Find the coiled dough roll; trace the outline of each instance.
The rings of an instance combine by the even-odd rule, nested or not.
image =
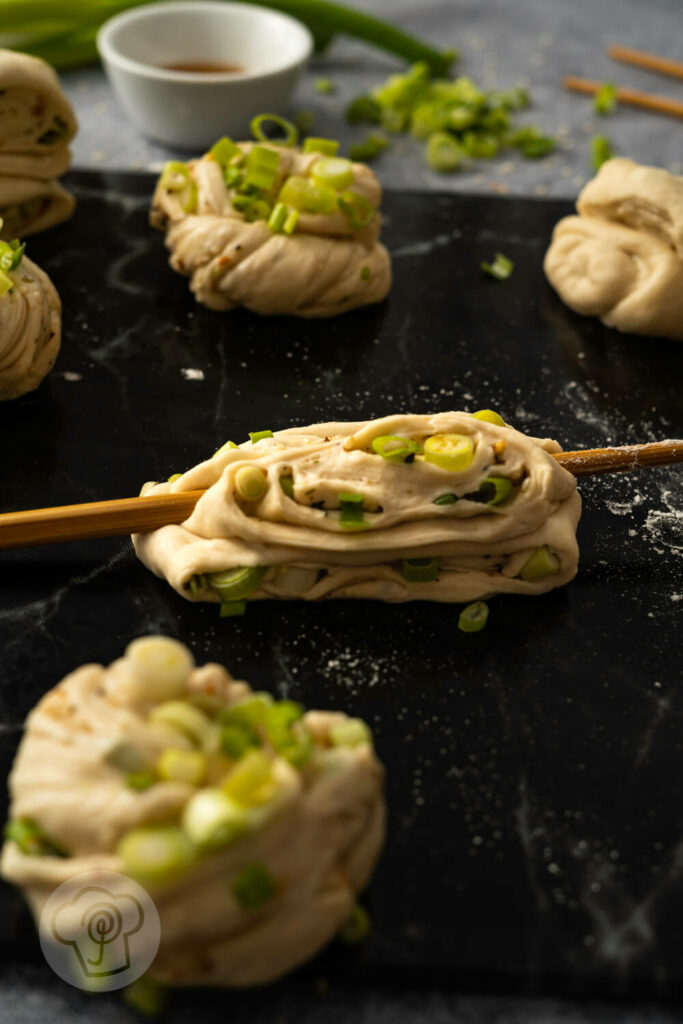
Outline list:
[[[139,558],[188,600],[229,601],[231,588],[219,574],[245,567],[253,569],[253,589],[239,599],[290,598],[374,598],[391,602],[418,600],[465,602],[503,592],[538,594],[569,581],[577,572],[578,554],[575,532],[581,509],[574,478],[548,454],[561,450],[555,441],[533,439],[517,431],[460,411],[427,415],[399,415],[358,423],[334,422],[278,431],[271,437],[225,449],[172,482],[149,487],[150,493],[207,489],[184,524],[168,526],[132,538]],[[427,458],[428,449],[456,445],[470,449],[470,462],[454,471]],[[255,480],[262,495],[253,501],[244,496],[248,476]],[[391,455],[402,442],[410,451],[404,462]],[[356,502],[355,521],[345,521],[344,509]],[[410,564],[415,559],[427,560],[431,567],[425,571]],[[391,437],[385,456],[377,453]]]
[[[53,366],[61,346],[61,303],[58,293],[47,275],[25,255],[16,270],[8,272],[14,286],[0,297],[0,400],[14,399],[37,388]]]
[[[640,165],[620,157],[606,162],[595,177],[582,191],[577,202],[578,215],[563,219],[556,227],[544,263],[546,275],[565,303],[580,314],[599,316],[606,325],[628,332],[683,340],[683,179],[660,169]]]
[[[363,723],[338,712],[306,712],[292,701],[276,702],[235,680],[218,663],[197,667],[185,646],[163,637],[145,637],[130,644],[124,657],[109,666],[86,664],[61,681],[31,712],[9,780],[11,823],[0,861],[2,877],[23,889],[37,921],[49,894],[60,884],[86,871],[114,872],[136,879],[152,896],[161,920],[161,944],[150,974],[169,984],[247,986],[274,980],[310,957],[329,941],[353,914],[356,896],[369,880],[384,839],[383,769],[374,753],[370,732]]]
[[[355,231],[346,216],[339,211],[329,214],[301,213],[294,234],[272,233],[264,219],[249,222],[231,203],[237,192],[227,185],[222,167],[210,154],[187,164],[190,182],[196,189],[196,208],[188,214],[178,194],[163,187],[161,178],[155,192],[150,220],[153,226],[166,231],[166,244],[171,252],[170,263],[175,270],[191,278],[191,289],[199,302],[215,310],[228,310],[241,306],[261,314],[289,314],[304,317],[328,317],[384,299],[392,285],[389,252],[379,243],[380,215],[377,211],[370,225]],[[269,144],[264,147],[279,154],[279,166],[274,193],[292,176],[306,177],[322,155]],[[354,163],[352,189],[379,210],[382,190],[374,173],[363,164]],[[241,154],[248,155],[254,144],[239,143]]]
[[[5,223],[0,229],[0,238],[7,241],[19,236],[24,237],[37,233],[57,225],[70,217],[75,207],[74,197],[55,180],[44,180],[28,177],[15,177],[5,176],[0,178],[0,217]]]

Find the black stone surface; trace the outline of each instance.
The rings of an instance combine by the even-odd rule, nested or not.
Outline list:
[[[376,928],[363,950],[332,949],[295,977],[261,993],[181,996],[172,1019],[213,1021],[228,1005],[233,1019],[302,1021],[377,1020],[476,1019],[453,1001],[458,989],[677,1000],[683,991],[683,746],[681,742],[682,476],[676,467],[583,481],[580,575],[570,586],[539,599],[509,597],[493,600],[487,630],[472,636],[457,632],[457,608],[433,605],[259,603],[243,619],[219,620],[214,606],[188,605],[137,562],[125,538],[0,554],[0,776],[7,776],[26,713],[64,674],[85,661],[112,661],[132,637],[156,630],[184,639],[200,661],[223,660],[237,676],[315,707],[341,707],[370,721],[388,771],[388,844],[367,898]],[[214,314],[195,305],[184,280],[168,269],[162,236],[148,229],[146,215],[153,180],[145,175],[72,173],[79,204],[72,222],[30,242],[29,254],[49,272],[63,297],[65,340],[55,371],[34,395],[0,406],[2,511],[136,494],[143,483],[194,465],[228,438],[323,419],[356,419],[399,411],[495,408],[520,430],[556,438],[567,448],[683,436],[683,345],[622,336],[565,309],[545,282],[541,265],[552,227],[569,206],[560,202],[388,193],[385,239],[394,257],[395,285],[387,304],[327,322]],[[0,882],[0,1002],[15,1021],[88,1019],[93,999],[60,986],[45,965],[19,896]],[[478,264],[498,250],[515,260],[514,277],[500,284],[482,275]],[[108,997],[100,997],[98,1016],[125,1019]]]

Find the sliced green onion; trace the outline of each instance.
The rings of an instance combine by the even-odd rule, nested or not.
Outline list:
[[[221,618],[243,616],[246,611],[246,601],[240,601],[222,602],[220,605],[220,610],[219,614]]]
[[[447,493],[434,499],[433,504],[440,506],[448,506],[452,505],[456,503],[458,499],[457,495],[451,493]]]
[[[200,590],[204,585],[205,581],[203,575],[199,574],[200,575],[193,575],[189,581],[189,586],[190,592],[193,598],[197,598]]]
[[[127,775],[125,781],[127,787],[136,791],[144,791],[150,788],[157,783],[159,779],[156,773],[152,771],[142,771],[138,772],[132,772]]]
[[[51,856],[64,857],[69,856],[64,849],[48,837],[39,824],[30,818],[25,817],[9,821],[5,826],[3,834],[5,839],[16,843],[23,854],[31,856]]]
[[[536,549],[527,560],[519,573],[520,578],[527,582],[534,582],[539,581],[558,572],[561,564],[559,558],[549,550],[547,546],[543,546]]]
[[[429,136],[425,149],[426,162],[433,170],[444,173],[455,171],[459,166],[463,157],[463,152],[462,148],[453,136],[443,131],[438,131]]]
[[[294,123],[301,136],[309,135],[314,125],[315,120],[315,116],[313,112],[309,110],[300,110],[294,117]]]
[[[201,790],[193,795],[185,806],[182,816],[182,827],[187,837],[203,852],[215,851],[227,847],[245,834],[248,828],[248,821],[244,810],[220,788],[212,787]]]
[[[149,976],[145,974],[124,989],[123,999],[127,1006],[143,1016],[150,1017],[156,1017],[161,1015],[167,1006],[169,997],[169,989]]]
[[[272,874],[264,864],[254,863],[244,867],[235,880],[232,887],[232,892],[238,904],[245,910],[257,910],[274,897],[277,891],[277,884]]]
[[[208,760],[205,753],[198,751],[190,751],[181,749],[169,748],[162,753],[157,763],[157,773],[162,780],[187,783],[198,787],[204,781],[208,768]]]
[[[267,479],[263,471],[256,466],[243,466],[235,473],[235,488],[239,496],[246,501],[256,501],[263,497],[267,489]]]
[[[130,667],[141,699],[151,702],[159,702],[182,696],[186,693],[187,679],[194,666],[194,660],[188,649],[181,643],[168,637],[154,635],[137,638],[126,647],[125,656]]]
[[[489,422],[502,427],[506,427],[506,424],[502,417],[495,411],[488,409],[483,409],[471,414],[476,418],[486,422]]]
[[[293,476],[288,474],[289,475],[284,475],[279,478],[280,487],[287,497],[294,500],[294,491]]]
[[[159,183],[162,188],[170,192],[180,192],[186,188],[190,180],[189,169],[186,163],[175,161],[171,161],[166,163],[162,172]]]
[[[233,208],[242,214],[247,222],[252,223],[261,220],[268,220],[271,210],[271,205],[267,200],[251,195],[237,195],[230,201]]]
[[[276,150],[264,146],[256,145],[250,151],[247,157],[244,185],[259,189],[267,192],[271,190],[277,178],[280,162],[280,155]]]
[[[209,151],[210,156],[225,168],[234,157],[241,153],[240,148],[227,136],[218,140]]]
[[[205,747],[210,743],[215,730],[214,724],[202,711],[185,701],[177,701],[173,700],[162,703],[153,708],[149,715],[149,721],[169,727],[175,730],[192,742],[197,747]]]
[[[227,725],[236,723],[246,725],[252,730],[256,730],[264,725],[267,710],[273,703],[273,699],[268,693],[253,693],[222,711],[220,718],[221,723]]]
[[[478,158],[490,159],[496,156],[498,152],[500,144],[498,138],[490,133],[480,132],[472,130],[465,132],[462,138],[462,147],[464,151],[469,157]]]
[[[279,701],[270,706],[267,710],[265,720],[265,730],[268,741],[278,754],[297,767],[303,766],[308,760],[312,751],[312,741],[307,729],[300,724],[304,709],[294,701]]]
[[[383,435],[374,439],[371,444],[373,451],[388,461],[399,462],[413,461],[415,455],[421,451],[421,446],[416,442],[404,437],[389,435]]]
[[[315,79],[314,86],[315,91],[322,94],[332,94],[336,91],[336,87],[334,83],[330,78],[323,77]]]
[[[278,201],[275,205],[267,222],[267,226],[272,233],[282,233],[288,217],[289,211],[287,206]]]
[[[160,884],[172,881],[184,875],[192,866],[196,858],[196,852],[192,842],[181,828],[174,826],[148,826],[134,829],[125,834],[119,841],[116,848],[117,854],[121,860],[123,873],[143,883]]]
[[[506,136],[505,141],[519,149],[523,156],[534,159],[547,155],[556,149],[556,140],[549,136],[544,135],[538,127],[531,125],[524,125],[511,134]]]
[[[436,560],[431,558],[418,558],[416,559],[405,559],[401,561],[401,573],[406,580],[410,582],[429,582],[433,581],[437,578],[438,570],[438,564]]]
[[[369,266],[365,265],[361,268],[360,275],[361,280],[366,281],[371,278],[371,271]]]
[[[212,457],[215,457],[219,455],[228,450],[234,449],[238,449],[239,445],[229,440],[228,440],[215,452]]]
[[[494,258],[493,263],[481,262],[481,269],[490,276],[501,281],[508,279],[511,275],[514,269],[514,262],[502,253],[496,253]]]
[[[167,482],[172,483],[176,481],[181,478],[183,474],[181,473],[176,473],[174,474],[170,475]]]
[[[242,757],[221,783],[221,788],[233,801],[244,807],[250,807],[265,802],[271,794],[272,772],[272,762],[261,749],[249,749]]]
[[[314,152],[323,154],[324,156],[335,157],[339,148],[339,142],[336,140],[317,137],[309,137],[304,140],[301,149],[303,153],[310,153]]]
[[[462,472],[470,466],[474,457],[474,444],[470,436],[452,433],[432,435],[424,442],[424,454],[425,460],[445,470],[452,472]]]
[[[617,88],[614,82],[605,82],[600,87],[593,100],[593,108],[595,112],[603,116],[610,114],[616,109],[617,103]]]
[[[603,163],[612,158],[613,154],[613,149],[609,139],[603,135],[596,135],[591,140],[591,155],[593,167],[596,171],[599,170]]]
[[[254,567],[237,567],[218,573],[208,574],[207,579],[208,584],[219,596],[222,602],[233,602],[242,600],[250,596],[259,586],[268,571],[268,567],[264,566]]]
[[[296,145],[299,135],[297,128],[293,123],[278,115],[274,114],[261,114],[251,120],[250,129],[255,138],[259,141],[263,142],[272,141],[264,131],[262,126],[267,123],[274,125],[281,129],[284,134],[284,139],[277,138],[277,144],[289,147]]]
[[[253,445],[257,443],[261,440],[267,438],[271,438],[274,436],[272,430],[267,429],[262,431],[254,432],[249,432],[249,437],[252,444]]]
[[[239,722],[222,726],[220,734],[220,749],[228,756],[236,760],[241,758],[252,748],[260,744],[258,736],[252,727]]]
[[[349,920],[345,923],[339,933],[339,938],[345,945],[357,945],[366,939],[370,932],[372,927],[369,915],[365,909],[359,905],[356,905]]]
[[[362,494],[346,493],[340,493],[338,497],[340,504],[340,510],[339,523],[342,528],[346,530],[362,530],[368,528],[370,524],[364,520],[364,516],[363,503],[364,499]]]
[[[390,145],[389,141],[385,136],[378,132],[366,134],[364,139],[350,146],[349,153],[350,159],[357,162],[370,163],[375,159]]]
[[[5,270],[0,269],[0,298],[10,291],[14,287],[14,283]]]
[[[331,743],[335,746],[354,748],[364,744],[368,744],[372,745],[373,740],[371,731],[365,722],[359,718],[349,718],[332,726],[329,735]]]
[[[346,113],[346,121],[351,124],[364,123],[369,123],[380,124],[382,116],[382,108],[378,101],[370,96],[359,96],[352,101],[347,108]]]
[[[354,176],[351,161],[342,157],[324,157],[314,163],[311,169],[311,178],[317,186],[328,186],[336,190],[346,189],[353,181]]]
[[[154,758],[149,751],[136,743],[125,739],[121,739],[115,742],[109,750],[103,755],[103,761],[119,771],[132,774],[144,774],[154,768]]]
[[[302,176],[292,175],[286,180],[281,189],[278,198],[280,202],[293,207],[297,210],[313,213],[328,215],[336,211],[338,203],[336,191],[328,186],[321,186]]]
[[[430,68],[426,61],[420,60],[413,64],[405,73],[391,75],[382,86],[374,90],[373,95],[382,108],[407,108],[413,106],[418,98],[422,96],[428,86],[431,75]]]
[[[16,239],[8,243],[0,240],[0,270],[8,272],[17,269],[20,264],[26,248],[26,244],[22,244]]]
[[[239,166],[231,165],[226,168],[224,175],[225,184],[229,188],[238,188],[242,185],[244,177],[244,171]]]
[[[298,224],[300,214],[298,210],[294,209],[289,212],[289,214],[283,226],[283,231],[285,235],[291,236],[294,232]]]
[[[514,484],[507,478],[496,476],[488,476],[479,487],[479,493],[487,505],[498,505],[504,503],[510,497],[514,490]]]
[[[374,220],[376,211],[372,203],[365,197],[351,190],[346,190],[339,196],[338,201],[339,206],[346,216],[354,230],[361,230],[369,226]]]
[[[468,605],[461,611],[458,621],[458,628],[463,632],[471,633],[481,631],[485,626],[488,618],[489,612],[488,606],[482,601],[478,601]]]

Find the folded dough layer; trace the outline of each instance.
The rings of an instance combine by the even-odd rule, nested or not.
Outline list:
[[[61,345],[61,304],[58,293],[47,275],[25,255],[17,269],[9,272],[14,287],[0,297],[0,400],[14,399],[37,388],[54,364]]]
[[[70,217],[75,207],[74,197],[55,180],[46,181],[35,178],[0,176],[0,217],[5,222],[0,230],[0,238],[8,241],[16,237],[25,237],[42,231],[57,225]]]
[[[47,63],[35,57],[9,50],[0,50],[0,175],[25,175],[44,178],[56,177],[65,170],[69,162],[68,143],[76,133],[78,127],[73,108],[63,92],[57,75]]]
[[[274,437],[223,450],[173,483],[154,485],[148,493],[207,489],[187,521],[133,537],[136,553],[148,567],[188,600],[221,601],[208,576],[240,567],[268,567],[248,599],[283,598],[373,598],[391,602],[418,600],[464,602],[503,592],[537,594],[570,581],[578,569],[578,551],[575,533],[581,509],[575,479],[548,454],[561,449],[554,441],[538,440],[459,411],[429,415],[400,415],[359,423],[329,423],[275,432]],[[422,447],[428,438],[451,433],[471,439],[474,451],[470,466],[456,473],[426,460],[421,453],[402,463],[377,455],[372,442],[381,437],[398,436]],[[240,487],[244,467],[257,467],[264,476],[264,494],[258,501],[244,500]],[[339,511],[348,492],[363,496],[362,528],[347,529]],[[433,559],[438,564],[434,577],[427,581],[411,579],[404,560]],[[524,568],[532,554],[540,549],[548,553],[554,569],[532,580]],[[490,503],[491,477],[500,482],[502,501]]]
[[[626,332],[683,340],[683,179],[661,169],[637,165],[633,161],[619,158],[605,162],[596,176],[580,193],[577,203],[578,216],[566,217],[557,224],[544,263],[545,275],[566,304],[580,314],[599,316],[605,324]]]
[[[300,213],[294,234],[272,233],[264,219],[249,222],[231,203],[237,192],[227,185],[222,166],[209,154],[188,164],[189,180],[196,189],[196,202],[189,214],[179,194],[163,187],[161,178],[154,195],[150,220],[153,226],[166,231],[166,244],[171,252],[170,263],[175,270],[191,278],[190,287],[199,302],[215,310],[229,310],[242,306],[263,315],[295,315],[303,317],[328,317],[384,299],[391,286],[391,266],[388,251],[379,243],[380,215],[377,211],[369,226],[355,231],[347,218],[340,210],[330,214]],[[278,153],[279,165],[273,195],[291,175],[305,178],[322,153],[303,153],[296,149],[268,144],[263,147]],[[378,212],[382,190],[373,172],[363,164],[354,163],[351,190],[366,199]],[[238,146],[246,157],[255,145],[246,141]]]
[[[290,702],[272,702],[266,694],[255,695],[217,663],[195,668],[190,652],[175,641],[150,637],[137,641],[112,666],[84,665],[63,680],[31,711],[9,780],[12,822],[29,823],[35,839],[32,854],[8,838],[0,859],[2,877],[23,889],[37,921],[49,894],[61,883],[85,871],[111,871],[134,877],[149,891],[161,919],[161,944],[150,973],[167,984],[248,986],[273,980],[300,964],[331,939],[351,915],[357,893],[367,884],[384,839],[383,773],[366,726],[338,712],[306,712]],[[136,835],[167,837],[169,830],[185,858],[175,874],[162,873],[152,857],[131,857]],[[255,869],[271,883],[259,901],[239,899],[235,884],[245,870]],[[184,760],[203,766],[204,776],[191,782],[160,766]],[[227,803],[226,819],[196,813],[197,806],[221,808]],[[130,772],[139,774],[147,764],[148,787],[133,786]],[[251,745],[243,755],[230,747],[240,733]]]

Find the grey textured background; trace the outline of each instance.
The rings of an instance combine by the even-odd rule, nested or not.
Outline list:
[[[479,161],[451,176],[432,172],[423,161],[421,143],[400,135],[393,146],[373,165],[386,187],[486,192],[572,197],[592,174],[589,149],[591,134],[606,133],[619,153],[681,173],[683,169],[683,121],[624,107],[608,118],[593,115],[591,98],[563,92],[562,75],[570,74],[610,81],[683,100],[683,82],[612,62],[604,55],[608,43],[628,45],[683,61],[683,0],[345,0],[348,4],[393,21],[445,48],[455,47],[461,55],[454,71],[473,77],[481,86],[505,88],[522,82],[530,87],[533,105],[519,120],[534,123],[560,138],[557,152],[539,161],[525,160],[510,150],[494,161]],[[125,117],[100,70],[67,72],[62,78],[82,124],[73,148],[75,166],[156,170],[168,157],[180,155],[141,137]],[[297,87],[290,113],[305,109],[315,113],[315,134],[338,137],[344,144],[365,134],[365,126],[347,127],[343,113],[350,98],[373,87],[402,64],[369,47],[338,37],[324,56],[315,59]],[[323,97],[314,90],[314,80],[323,75],[335,81],[337,92]]]

